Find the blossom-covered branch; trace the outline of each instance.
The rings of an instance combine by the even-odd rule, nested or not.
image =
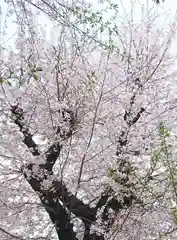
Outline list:
[[[55,226],[59,239],[63,240],[70,239],[74,240],[77,239],[73,230],[73,225],[69,222],[71,221],[69,212],[71,212],[83,221],[85,229],[84,239],[94,239],[98,240],[105,239],[100,236],[98,236],[89,232],[91,224],[96,220],[96,214],[97,208],[90,208],[89,205],[85,204],[81,201],[74,195],[68,192],[67,188],[63,182],[57,180],[52,170],[53,166],[55,162],[59,156],[62,146],[63,145],[58,142],[52,145],[46,152],[46,160],[45,164],[38,164],[31,163],[24,166],[23,171],[25,177],[30,185],[33,189],[38,195],[46,210],[50,216],[51,220]],[[16,105],[11,107],[11,111],[13,115],[15,124],[17,124],[24,137],[23,143],[24,142],[28,148],[33,150],[32,152],[33,156],[39,155],[39,152],[37,150],[37,146],[32,139],[32,136],[29,131],[29,128],[26,128],[25,120],[23,114],[23,110]],[[48,181],[48,186],[46,189],[45,184]]]

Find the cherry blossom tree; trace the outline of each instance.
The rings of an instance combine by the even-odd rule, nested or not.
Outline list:
[[[58,18],[50,22],[53,27],[53,42],[47,40],[44,27],[38,24],[37,12],[42,8],[53,19],[57,4],[61,5],[56,1],[51,10],[50,0],[36,6],[28,1],[8,1],[12,12],[16,14],[17,32],[16,49],[8,54],[4,51],[1,66],[1,145],[0,164],[1,178],[0,233],[1,239],[49,239],[72,240],[81,239],[85,240],[172,239],[176,239],[176,148],[176,90],[175,86],[176,76],[174,69],[176,57],[172,50],[176,29],[175,19],[167,28],[156,25],[159,17],[155,10],[143,9],[140,21],[134,21],[132,10],[117,22],[106,25],[103,21],[104,31],[108,31],[108,37],[100,41],[100,30],[90,37],[90,33],[82,32],[81,18],[78,23],[64,25],[72,19],[71,11],[65,11],[64,22],[58,22]],[[91,18],[87,23],[85,18],[84,24],[90,24]]]

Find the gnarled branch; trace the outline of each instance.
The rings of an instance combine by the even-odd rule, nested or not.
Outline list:
[[[104,240],[104,237],[96,234],[90,234],[90,228],[91,224],[95,222],[97,209],[95,208],[90,208],[89,205],[85,204],[81,201],[74,195],[69,192],[63,181],[59,180],[56,180],[54,174],[52,170],[55,163],[60,154],[63,145],[58,142],[51,145],[45,154],[46,158],[44,164],[38,164],[30,163],[24,166],[23,169],[24,176],[30,185],[33,189],[38,195],[45,208],[49,215],[52,222],[55,226],[56,231],[60,240],[77,240],[76,236],[73,230],[73,226],[70,222],[70,213],[71,211],[74,215],[82,220],[85,226],[84,240]],[[18,126],[21,132],[24,136],[23,142],[31,151],[31,147],[33,156],[40,155],[36,144],[32,139],[33,135],[29,133],[29,128],[26,128],[23,110],[17,105],[11,107],[11,111],[13,115],[15,124]],[[46,189],[42,186],[46,179],[50,181],[50,188]],[[71,129],[65,136],[69,137],[71,133],[72,129]],[[73,121],[70,125],[73,126]]]

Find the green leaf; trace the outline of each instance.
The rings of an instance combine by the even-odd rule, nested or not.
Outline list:
[[[9,84],[7,85],[12,86],[11,82],[7,79],[0,79],[0,84]]]
[[[4,79],[1,78],[0,80],[0,84],[3,84],[4,83]]]
[[[164,126],[160,125],[159,130],[159,134],[162,135],[164,134]]]
[[[170,135],[171,134],[167,131],[166,130],[165,137],[169,137]]]
[[[38,79],[38,75],[35,71],[33,74],[34,79],[37,81]]]
[[[177,226],[177,209],[176,208],[172,210],[174,211],[172,213],[174,222]]]
[[[108,177],[115,181],[117,177],[117,173],[116,169],[115,169],[111,167],[109,167],[108,170]]]

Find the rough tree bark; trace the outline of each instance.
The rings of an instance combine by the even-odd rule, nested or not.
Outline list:
[[[93,209],[89,205],[85,204],[73,194],[69,192],[64,182],[61,180],[56,179],[53,170],[54,165],[61,152],[62,145],[59,141],[52,144],[45,153],[45,160],[43,164],[33,163],[29,163],[22,167],[24,176],[34,191],[39,197],[53,224],[54,224],[59,240],[77,240],[76,234],[73,230],[73,225],[71,222],[71,213],[75,215],[76,217],[81,219],[84,225],[85,229],[83,240],[105,240],[104,236],[96,233],[90,233],[90,226],[96,222],[97,211],[104,206],[104,209],[102,219],[106,221],[108,220],[108,212],[110,208],[117,212],[125,207],[130,207],[133,201],[136,197],[130,194],[130,196],[123,199],[123,202],[119,202],[116,198],[110,198],[112,192],[111,188],[107,188],[102,194],[96,205]],[[19,128],[24,137],[23,142],[29,149],[34,157],[40,155],[37,144],[33,140],[33,136],[26,124],[23,110],[18,104],[11,106],[11,111],[14,122]],[[67,111],[71,117],[70,128],[68,132],[69,133],[61,134],[59,127],[57,132],[63,140],[70,137],[72,135],[73,117],[73,113],[64,109],[63,111]],[[122,133],[120,137],[119,149],[117,149],[117,156],[124,144],[122,142],[127,140],[126,137],[126,133]],[[52,179],[51,187],[47,190],[42,188],[42,182],[47,179]],[[136,122],[144,110],[140,110],[139,114],[137,114],[137,118],[133,120],[131,124],[129,123],[129,128],[133,122]],[[125,118],[127,118],[127,111],[125,114]]]

